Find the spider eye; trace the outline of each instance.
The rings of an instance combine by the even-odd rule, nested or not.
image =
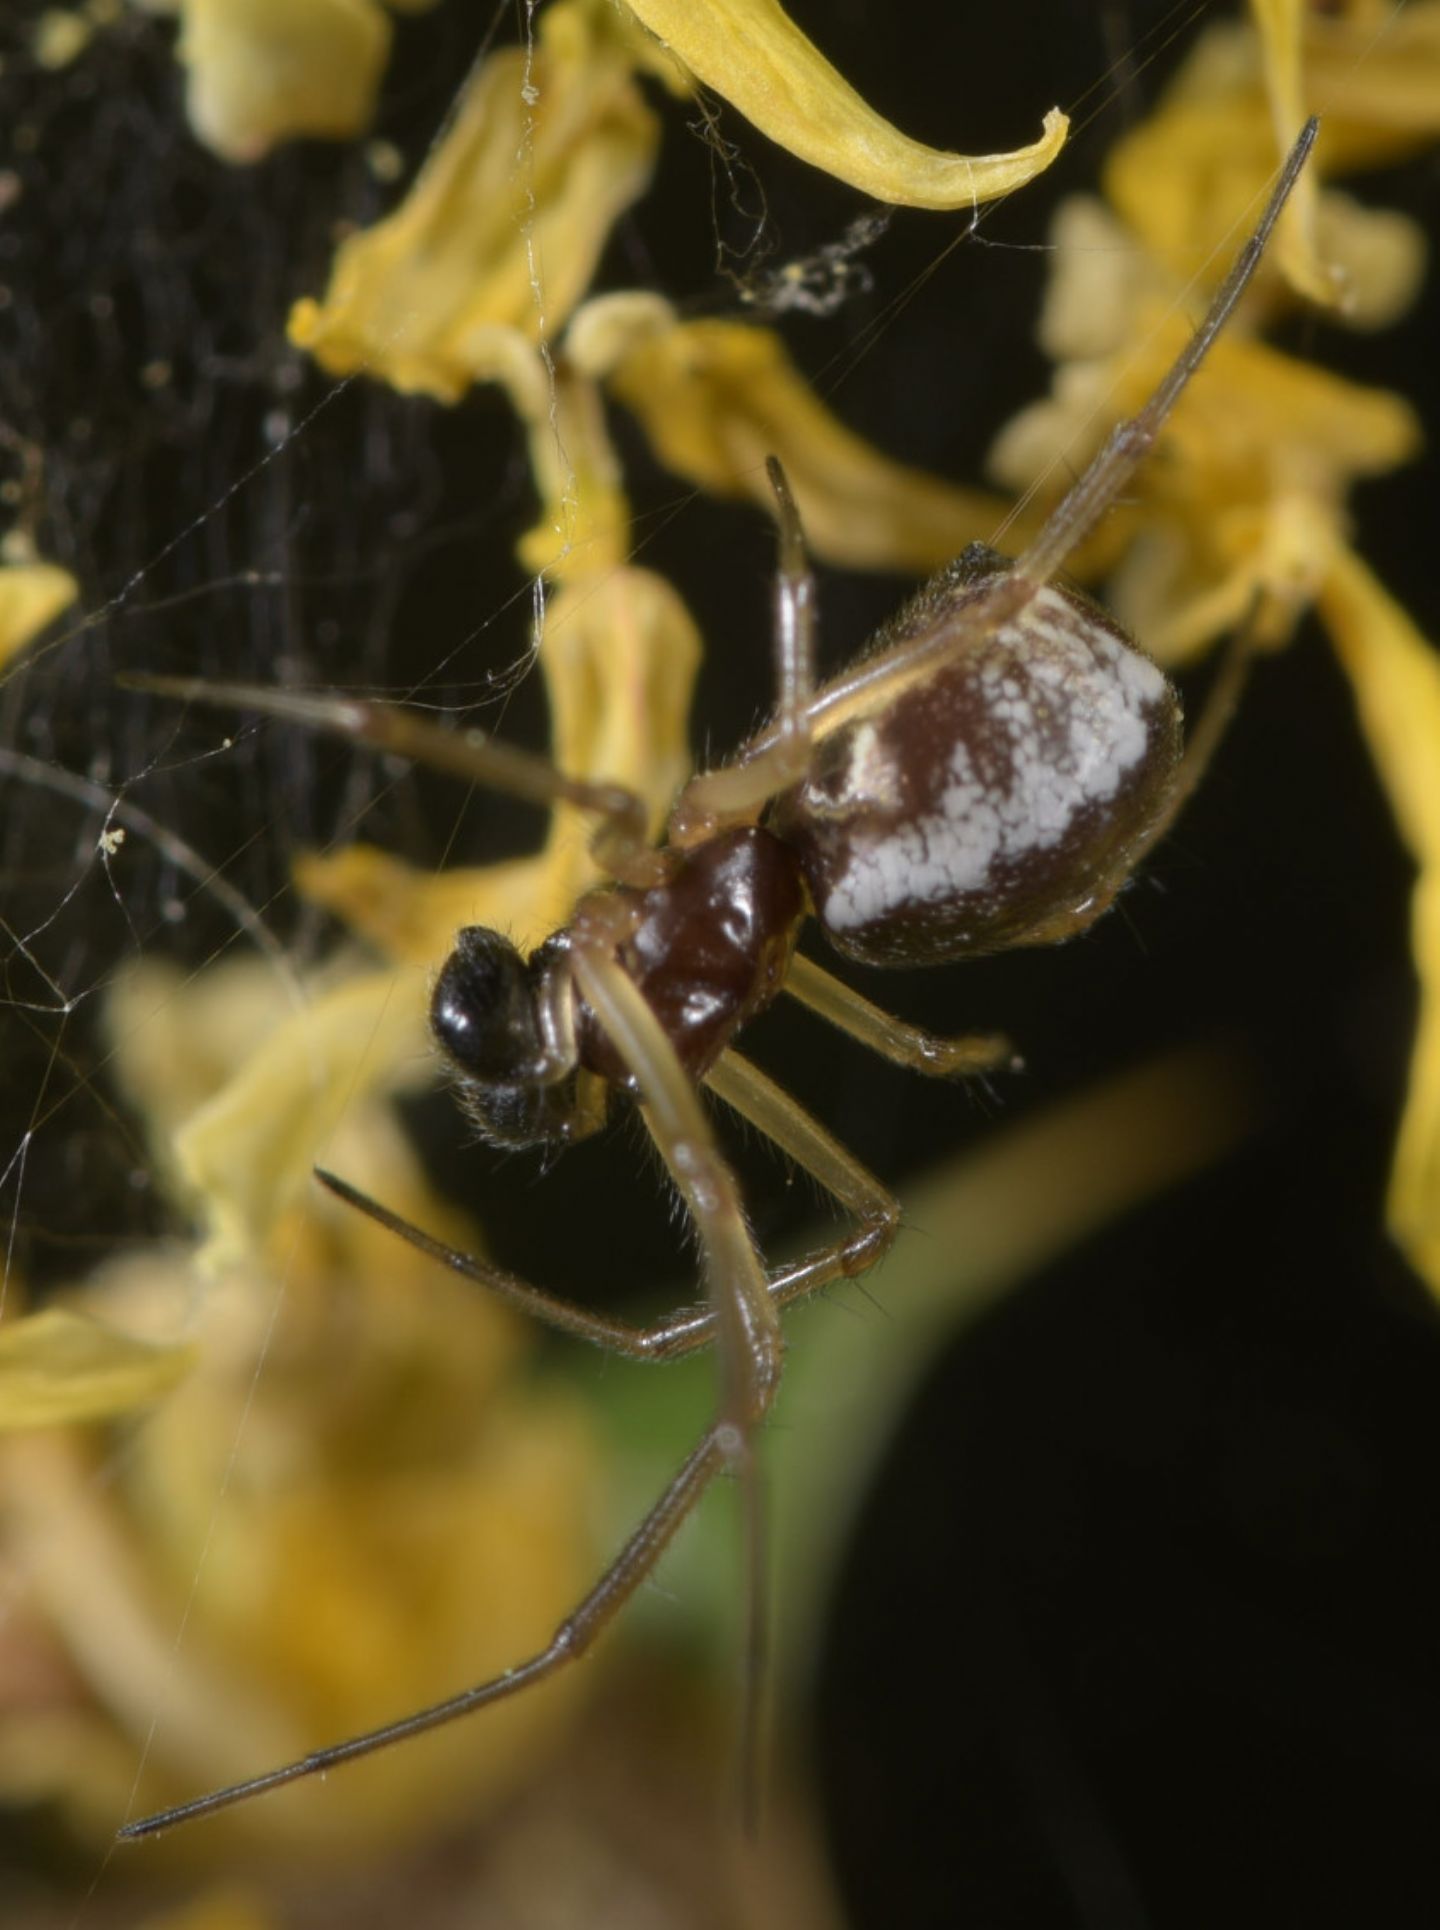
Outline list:
[[[472,926],[461,931],[435,985],[430,1012],[432,1031],[443,1050],[462,1073],[487,1084],[522,1081],[541,1058],[541,1042],[534,1005],[532,977],[516,948],[495,931]]]

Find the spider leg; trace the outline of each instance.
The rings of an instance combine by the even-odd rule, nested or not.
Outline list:
[[[742,1459],[749,1439],[771,1404],[781,1369],[784,1341],[762,1263],[747,1227],[736,1181],[715,1143],[696,1090],[648,1003],[617,958],[608,928],[621,908],[604,896],[585,901],[572,929],[570,958],[580,989],[637,1083],[645,1121],[697,1228],[721,1356],[720,1422],[735,1459]]]
[[[1002,1034],[981,1034],[947,1038],[927,1032],[888,1013],[811,960],[798,953],[793,956],[782,989],[799,1002],[885,1059],[932,1077],[961,1077],[1017,1064],[1013,1048]]]
[[[1273,229],[1307,159],[1319,129],[1318,119],[1310,118],[1290,151],[1255,231],[1241,249],[1201,323],[1140,413],[1116,425],[1092,462],[1056,508],[1032,544],[1015,562],[1009,575],[1038,588],[1052,578],[1075,548],[1087,537],[1148,454],[1171,411],[1230,316],[1255,271]]]
[[[647,1126],[693,1220],[700,1242],[708,1297],[715,1314],[719,1361],[719,1405],[709,1440],[740,1482],[747,1574],[747,1628],[741,1737],[741,1784],[751,1816],[758,1791],[766,1651],[764,1499],[754,1437],[773,1404],[783,1365],[784,1338],[761,1259],[747,1224],[736,1180],[716,1145],[697,1090],[643,994],[620,963],[615,946],[626,930],[624,907],[603,893],[583,901],[572,928],[570,957],[577,984],[637,1085]],[[646,1570],[638,1567],[635,1577],[616,1580],[617,1601],[629,1596]]]
[[[712,1141],[698,1102],[682,1074],[672,1082],[661,1060],[653,1089],[658,1103],[645,1115],[698,1223],[712,1270],[739,1262],[741,1277],[720,1276],[744,1303],[737,1330],[765,1336],[734,1380],[742,1393],[729,1401],[594,1587],[538,1653],[501,1675],[406,1717],[258,1776],[127,1824],[118,1833],[127,1840],[152,1835],[390,1746],[522,1691],[583,1656],[648,1575],[717,1472],[737,1462],[758,1492],[747,1502],[746,1541],[750,1607],[747,1649],[747,1762],[753,1761],[764,1660],[763,1521],[754,1466],[746,1468],[749,1437],[771,1402],[779,1370],[778,1310],[840,1277],[851,1277],[873,1265],[890,1246],[899,1223],[899,1205],[874,1177],[769,1078],[737,1054],[726,1052],[706,1080],[715,1093],[823,1184],[857,1218],[858,1226],[824,1249],[766,1282],[740,1214],[736,1186]],[[669,1358],[694,1351],[713,1340],[725,1301],[717,1281],[716,1307],[640,1329],[586,1312],[435,1241],[333,1176],[320,1174],[329,1189],[417,1247],[554,1325],[636,1358]],[[592,982],[616,991],[613,1009],[643,1050],[653,1018],[621,969],[602,966]]]
[[[717,1323],[716,1311],[710,1306],[683,1308],[644,1325],[597,1313],[535,1285],[489,1261],[445,1244],[333,1174],[316,1168],[316,1178],[336,1196],[441,1265],[493,1293],[520,1312],[574,1338],[581,1339],[619,1357],[639,1362],[669,1362],[703,1350],[714,1342]],[[859,1251],[869,1249],[869,1215],[862,1215],[866,1225],[837,1243],[837,1250],[858,1256],[849,1263],[818,1269],[814,1258],[779,1270],[767,1278],[767,1292],[780,1311],[837,1277],[858,1271],[872,1260],[858,1260]],[[798,1149],[788,1144],[782,1148],[800,1165],[806,1164]],[[823,1175],[812,1173],[823,1184]]]
[[[646,1120],[699,1231],[722,1350],[720,1408],[695,1448],[590,1592],[537,1654],[502,1674],[416,1713],[263,1774],[126,1825],[119,1833],[124,1838],[148,1836],[397,1743],[529,1687],[584,1655],[618,1611],[643,1582],[714,1476],[728,1465],[742,1476],[752,1580],[745,1733],[753,1751],[758,1725],[763,1628],[758,1565],[763,1536],[760,1493],[751,1442],[778,1386],[784,1344],[764,1271],[744,1221],[736,1183],[714,1143],[699,1098],[649,1007],[614,955],[613,902],[601,899],[576,923],[572,948],[574,967],[586,997],[639,1085]],[[365,1209],[389,1225],[391,1218],[365,1202]]]
[[[840,1278],[852,1278],[876,1265],[892,1244],[899,1227],[900,1209],[894,1197],[853,1155],[776,1082],[740,1054],[727,1050],[706,1076],[705,1085],[825,1188],[857,1223],[829,1245],[777,1275],[770,1282],[772,1304],[782,1309]]]
[[[526,1689],[583,1656],[627,1599],[653,1570],[665,1548],[728,1457],[724,1422],[711,1426],[589,1594],[559,1626],[542,1651],[504,1673],[413,1714],[260,1775],[124,1825],[117,1833],[122,1840],[147,1837],[247,1800],[275,1788],[329,1770],[442,1725]]]
[[[435,723],[402,706],[335,695],[149,674],[124,676],[124,686],[187,702],[254,711],[364,743],[543,808],[566,802],[600,819],[591,842],[595,857],[614,878],[642,886],[657,882],[666,867],[648,842],[645,805],[625,786],[573,778],[539,755],[498,740],[476,727],[457,729]]]
[[[704,1079],[706,1086],[828,1191],[857,1223],[821,1250],[764,1278],[764,1289],[775,1316],[838,1278],[852,1278],[876,1264],[892,1244],[899,1224],[899,1204],[884,1186],[780,1086],[734,1050],[725,1052]],[[697,1352],[714,1343],[721,1318],[715,1306],[683,1309],[642,1325],[603,1315],[535,1286],[495,1264],[446,1245],[334,1175],[317,1169],[316,1177],[334,1194],[442,1265],[491,1291],[521,1312],[616,1355],[636,1361],[671,1361]]]
[[[767,459],[767,472],[775,496],[779,546],[774,597],[776,701],[774,720],[735,765],[694,776],[680,794],[669,821],[671,842],[688,844],[712,834],[729,819],[744,821],[771,797],[801,780],[808,769],[812,731],[809,708],[815,687],[815,588],[799,515],[781,464],[773,455]]]
[[[878,1180],[776,1083],[738,1053],[728,1050],[705,1078],[706,1086],[828,1191],[857,1224],[823,1249],[766,1277],[766,1292],[777,1313],[839,1278],[852,1277],[874,1265],[892,1243],[900,1215],[897,1202]],[[438,1263],[481,1286],[526,1315],[623,1358],[650,1362],[681,1359],[714,1343],[718,1314],[713,1306],[682,1309],[643,1325],[595,1312],[534,1285],[498,1265],[445,1244],[333,1174],[317,1168],[316,1177],[330,1192]]]

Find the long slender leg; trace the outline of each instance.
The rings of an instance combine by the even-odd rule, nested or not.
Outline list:
[[[798,952],[792,959],[782,989],[800,1003],[886,1059],[929,1076],[954,1077],[976,1074],[1017,1063],[1011,1045],[1001,1034],[982,1034],[947,1038],[932,1034],[893,1016]]]
[[[727,1458],[723,1424],[715,1423],[709,1429],[594,1588],[557,1629],[543,1650],[499,1676],[474,1686],[414,1714],[306,1756],[274,1770],[125,1825],[117,1833],[123,1840],[151,1836],[287,1784],[331,1769],[410,1738],[524,1690],[582,1657],[639,1585],[652,1572],[664,1550]]]
[[[714,1143],[698,1097],[651,1010],[614,955],[613,903],[601,897],[584,906],[571,935],[574,969],[588,1002],[639,1086],[645,1117],[699,1232],[721,1349],[721,1396],[716,1420],[591,1592],[538,1653],[508,1672],[411,1715],[262,1775],[125,1826],[122,1837],[146,1836],[407,1739],[528,1687],[581,1656],[644,1580],[717,1471],[729,1465],[743,1478],[749,1550],[761,1548],[761,1497],[750,1443],[773,1399],[781,1368],[783,1343],[765,1275],[745,1222],[735,1181]],[[758,1732],[759,1671],[763,1650],[761,1606],[751,1600],[746,1733],[752,1748]]]
[[[785,1092],[738,1053],[728,1051],[706,1077],[707,1086],[830,1192],[858,1224],[821,1251],[767,1277],[767,1293],[777,1313],[836,1279],[856,1275],[875,1263],[891,1243],[900,1213],[895,1199],[871,1174]],[[525,1314],[619,1356],[638,1361],[667,1361],[685,1357],[713,1343],[718,1319],[714,1307],[686,1308],[644,1325],[597,1313],[533,1285],[495,1264],[448,1246],[334,1175],[317,1168],[316,1176],[332,1193],[443,1266],[475,1282]]]
[[[711,1306],[684,1308],[645,1325],[602,1315],[538,1287],[488,1261],[445,1244],[333,1174],[317,1169],[316,1178],[346,1203],[432,1259],[496,1295],[521,1312],[559,1331],[629,1360],[660,1363],[683,1358],[714,1343],[718,1317]],[[809,1280],[810,1262],[778,1271],[768,1282],[768,1292],[778,1311],[824,1282]]]
[[[1094,527],[1148,453],[1175,404],[1229,318],[1254,273],[1274,227],[1308,157],[1319,129],[1318,119],[1310,118],[1288,155],[1256,229],[1240,251],[1203,320],[1141,412],[1116,426],[1088,468],[1062,500],[1032,544],[1014,563],[1009,577],[1038,586],[1047,583]]]
[[[771,1280],[771,1300],[778,1310],[838,1279],[854,1277],[875,1265],[889,1249],[899,1228],[900,1208],[892,1194],[844,1147],[775,1082],[740,1054],[728,1050],[705,1077],[707,1086],[821,1184],[857,1222],[831,1244]]]
[[[683,790],[670,819],[671,841],[685,845],[710,834],[730,818],[745,818],[770,797],[802,779],[808,766],[811,738],[809,707],[815,687],[815,590],[799,515],[781,464],[774,456],[767,459],[767,471],[776,499],[779,551],[775,584],[774,630],[777,686],[774,720],[739,764],[694,777]]]
[[[759,1786],[767,1620],[764,1581],[764,1495],[753,1442],[777,1392],[785,1349],[779,1315],[745,1217],[736,1181],[714,1141],[697,1092],[651,1008],[615,956],[615,933],[623,930],[623,907],[599,894],[583,901],[572,928],[570,956],[578,985],[637,1084],[649,1131],[688,1207],[700,1239],[709,1300],[716,1313],[720,1389],[715,1435],[722,1454],[739,1478],[747,1555],[747,1630],[741,1734],[741,1786],[752,1814]]]
[[[693,1217],[700,1239],[708,1292],[715,1313],[722,1372],[721,1414],[733,1429],[736,1454],[769,1407],[781,1367],[783,1340],[764,1269],[747,1227],[735,1179],[716,1146],[697,1093],[645,998],[616,959],[609,926],[624,910],[603,894],[583,902],[572,930],[570,957],[580,990],[638,1084],[644,1117],[667,1167]]]
[[[367,700],[192,678],[128,675],[120,679],[125,686],[184,701],[258,712],[362,742],[541,807],[566,802],[596,815],[600,821],[591,843],[597,858],[613,876],[640,886],[656,882],[664,873],[667,861],[649,846],[644,803],[625,786],[575,779],[540,756],[496,739],[477,728],[454,729],[432,722],[400,706]]]
[[[855,1276],[877,1263],[891,1244],[899,1223],[899,1206],[890,1191],[774,1081],[738,1053],[728,1050],[705,1077],[706,1087],[775,1144],[830,1193],[857,1223],[824,1249],[763,1279],[774,1325],[780,1312],[838,1278]],[[684,1357],[714,1343],[720,1318],[714,1306],[682,1310],[643,1326],[596,1313],[535,1286],[489,1262],[449,1247],[335,1176],[319,1170],[316,1176],[337,1196],[436,1261],[493,1292],[520,1311],[627,1359],[664,1362]]]

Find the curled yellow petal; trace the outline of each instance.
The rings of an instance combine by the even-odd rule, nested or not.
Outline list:
[[[0,564],[0,672],[19,655],[40,632],[77,598],[79,591],[75,578],[65,569],[41,561],[17,560]]]
[[[62,1308],[50,1308],[0,1327],[0,1429],[36,1428],[116,1417],[157,1400],[184,1376],[196,1357],[189,1345],[160,1345],[137,1339],[80,1314]]]
[[[617,21],[590,0],[559,0],[539,15],[536,48],[502,50],[480,65],[456,108],[452,123],[401,205],[387,219],[341,243],[324,301],[301,300],[290,314],[290,336],[335,376],[364,370],[401,389],[455,402],[473,382],[491,375],[497,326],[539,341],[556,333],[587,288],[613,223],[647,186],[658,142],[658,123],[634,80],[634,51]]]
[[[1353,685],[1361,721],[1402,832],[1420,866],[1412,913],[1413,955],[1420,986],[1420,1007],[1407,1097],[1393,1163],[1387,1208],[1390,1229],[1433,1290],[1440,1295],[1440,656],[1354,553],[1338,547],[1318,601],[1341,661]]]
[[[256,162],[280,142],[298,137],[349,138],[367,129],[390,46],[391,22],[375,0],[185,0],[179,53],[188,70],[187,112],[196,136],[222,158],[237,163]]]
[[[848,568],[924,573],[951,559],[968,541],[991,538],[1007,513],[1001,498],[953,485],[885,457],[826,408],[794,365],[778,335],[768,329],[722,321],[675,323],[656,315],[627,342],[608,327],[604,302],[594,302],[577,316],[570,347],[588,365],[604,351],[616,357],[607,382],[613,393],[637,416],[662,463],[715,495],[748,497],[768,511],[774,503],[765,470],[765,457],[776,454],[785,468],[815,554]]]
[[[883,202],[934,209],[972,207],[1009,193],[1042,172],[1061,150],[1069,120],[1057,107],[1045,115],[1041,139],[1012,153],[971,157],[930,148],[906,136],[871,109],[774,0],[628,0],[632,11],[703,85],[724,96],[763,133],[803,159]]]

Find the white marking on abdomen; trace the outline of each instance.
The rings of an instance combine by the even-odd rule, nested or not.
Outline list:
[[[994,729],[1005,737],[997,761],[1009,760],[1010,782],[989,784],[976,775],[968,744],[956,742],[939,810],[862,846],[857,839],[849,863],[825,899],[824,920],[837,931],[856,929],[903,908],[984,890],[1000,867],[1059,844],[1080,812],[1112,800],[1150,747],[1150,724],[1145,713],[1165,701],[1166,680],[1154,664],[1103,631],[1087,630],[1082,641],[1076,634],[1077,612],[1059,593],[1046,588],[1018,621],[998,631],[977,673]],[[851,801],[891,802],[877,793],[875,732],[861,725],[844,792]],[[1054,723],[1063,726],[1063,743],[1055,748]]]

